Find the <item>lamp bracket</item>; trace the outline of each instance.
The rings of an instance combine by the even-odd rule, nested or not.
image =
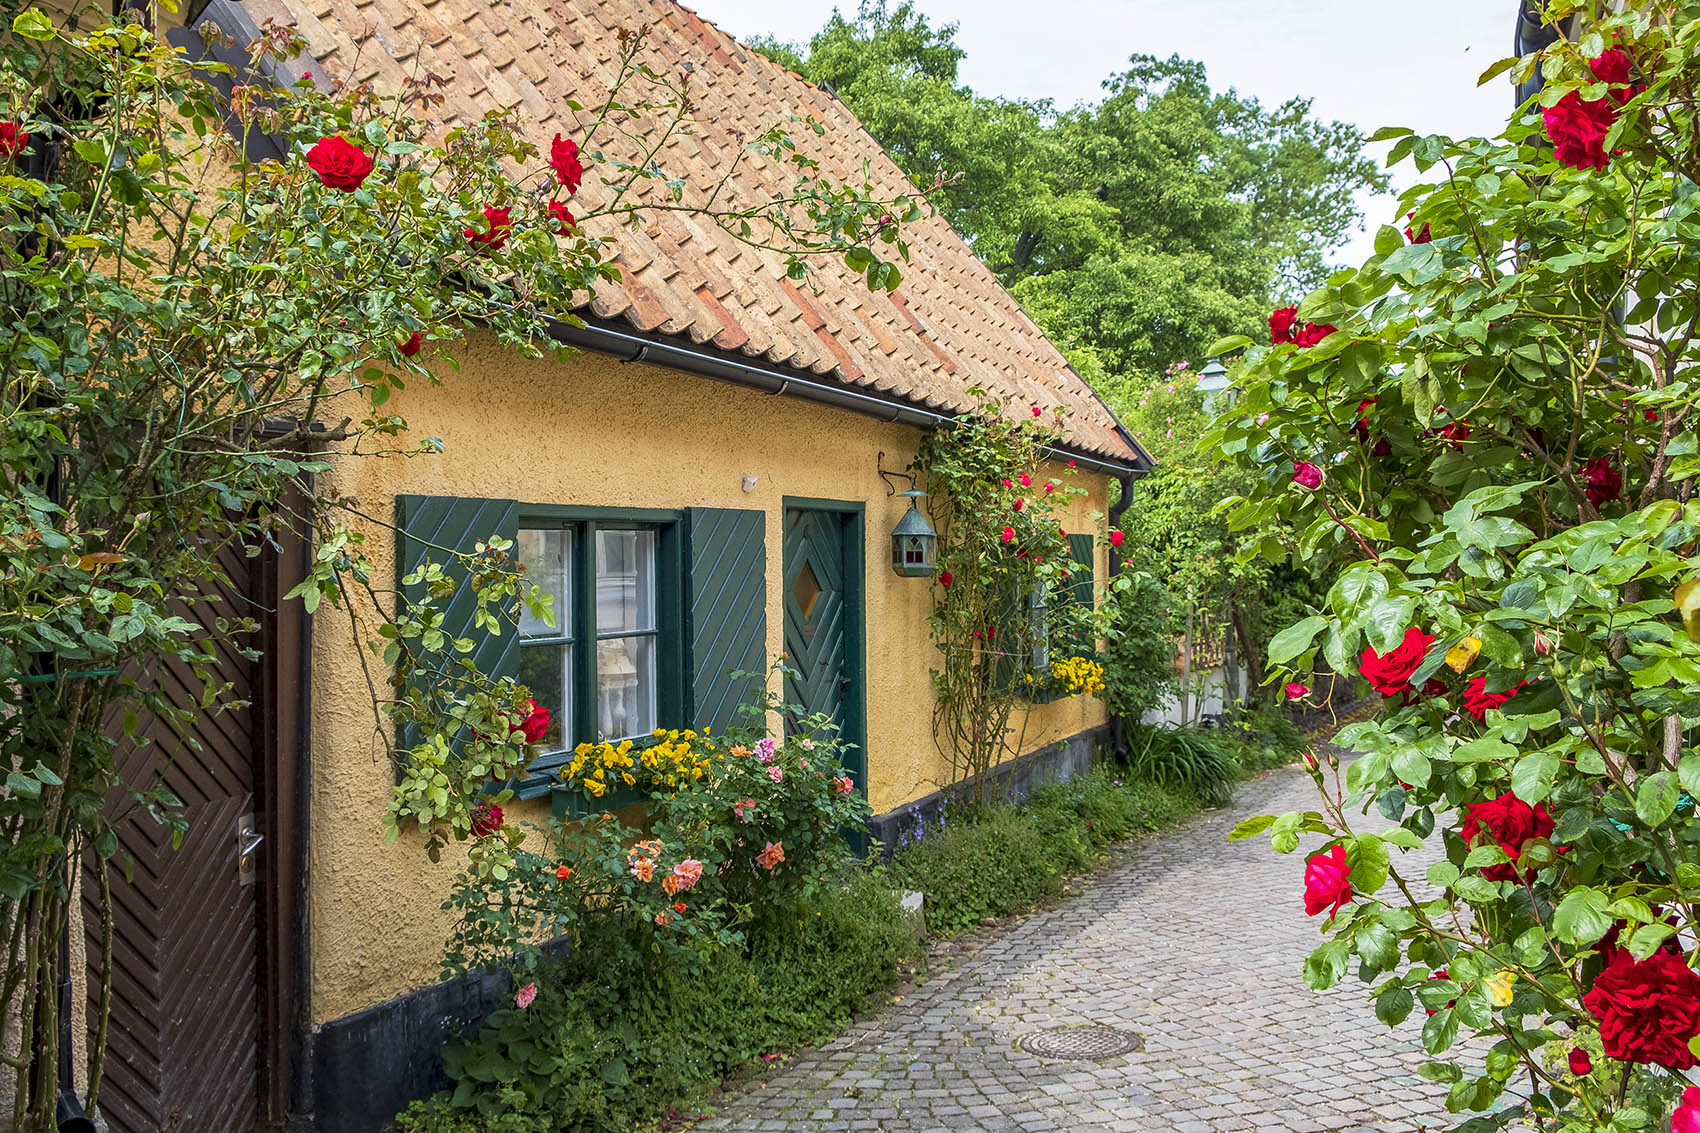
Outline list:
[[[891,471],[883,469],[883,462],[884,454],[881,450],[878,454],[876,465],[878,473],[886,482],[888,498],[896,494],[896,489],[892,483],[892,478],[907,479],[910,491],[917,491],[917,478],[915,474],[909,472]]]

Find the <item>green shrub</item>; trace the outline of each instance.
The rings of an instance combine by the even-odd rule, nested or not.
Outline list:
[[[1061,894],[1063,877],[1089,868],[1100,859],[1103,846],[1130,835],[1162,828],[1197,808],[1194,799],[1149,782],[1123,782],[1102,768],[1071,780],[1048,783],[1037,788],[1024,806],[993,805],[897,851],[890,868],[906,887],[923,892],[929,930],[947,934],[1038,905]]]
[[[1129,769],[1132,775],[1173,791],[1191,793],[1207,806],[1220,806],[1226,804],[1241,773],[1230,744],[1221,734],[1197,727],[1158,727],[1140,726],[1129,730]]]
[[[767,905],[745,928],[742,946],[728,946],[709,937],[663,944],[624,914],[582,919],[576,951],[563,958],[542,960],[534,975],[538,994],[529,1007],[497,1010],[478,1034],[443,1052],[455,1090],[413,1107],[399,1119],[403,1133],[510,1133],[562,1130],[574,1133],[615,1133],[686,1102],[761,1054],[815,1043],[839,1031],[869,999],[896,981],[901,966],[919,958],[919,944],[884,870],[854,869],[840,886],[787,903]]]

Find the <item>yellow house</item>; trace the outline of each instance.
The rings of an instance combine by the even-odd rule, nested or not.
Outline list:
[[[803,675],[784,691],[807,710],[833,714],[861,754],[855,774],[887,839],[913,805],[928,806],[949,775],[932,733],[928,582],[892,570],[892,531],[906,508],[879,473],[908,466],[924,433],[975,405],[975,387],[1067,416],[1069,435],[1050,457],[1087,492],[1068,519],[1078,556],[1101,582],[1113,566],[1091,516],[1109,510],[1112,484],[1149,465],[1147,456],[958,235],[937,217],[907,227],[914,256],[897,291],[873,292],[834,263],[796,284],[780,259],[680,214],[658,213],[617,234],[619,276],[558,331],[571,356],[531,363],[474,332],[431,384],[396,395],[407,420],[444,442],[440,457],[337,465],[325,484],[397,523],[370,531],[380,567],[403,573],[424,548],[506,534],[556,596],[557,627],[528,624],[480,652],[487,670],[515,674],[554,712],[554,726],[513,818],[540,818],[562,801],[547,768],[573,743],[673,726],[722,726],[749,688],[733,671],[758,671],[783,652]],[[227,783],[209,770],[193,785],[191,836],[175,857],[136,842],[185,915],[139,912],[120,937],[114,970],[124,985],[103,1087],[102,1111],[115,1133],[272,1127],[365,1133],[437,1084],[436,1049],[456,1025],[476,1020],[496,994],[491,981],[436,982],[452,863],[432,866],[409,835],[386,845],[380,830],[395,778],[374,730],[372,697],[347,620],[323,611],[311,620],[280,612],[269,619],[266,658],[249,677],[256,707],[246,729],[206,739],[230,755]],[[653,67],[692,70],[703,126],[657,158],[670,176],[709,178],[745,138],[796,115],[825,127],[806,144],[831,176],[845,181],[868,164],[877,189],[891,197],[911,190],[903,174],[837,100],[667,0],[213,0],[188,6],[190,27],[210,21],[236,46],[212,46],[236,60],[267,19],[300,29],[311,53],[277,78],[395,86],[424,70],[450,77],[444,114],[452,120],[514,106],[540,141],[577,126],[566,100],[595,104],[607,93],[617,29],[652,26]],[[1022,770],[1034,775],[1080,767],[1108,724],[1100,701],[1074,696],[1032,708]],[[283,548],[255,566],[254,593],[276,597],[300,570],[301,548]],[[760,197],[790,176],[774,165],[744,163],[734,187]],[[181,971],[219,1005],[207,1018],[202,998],[175,1015],[171,973]],[[173,41],[201,52],[203,37],[178,28]],[[246,884],[224,883],[234,851]],[[589,177],[581,196],[593,208],[602,189]],[[200,966],[170,967],[187,950]]]

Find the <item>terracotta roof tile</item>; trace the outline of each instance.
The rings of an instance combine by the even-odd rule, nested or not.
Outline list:
[[[600,283],[589,308],[595,315],[817,373],[944,412],[970,407],[969,387],[982,384],[1027,404],[1066,408],[1073,445],[1124,461],[1136,455],[1101,402],[949,225],[933,216],[905,228],[912,252],[897,292],[874,294],[837,263],[821,263],[801,286],[788,279],[783,255],[746,246],[702,217],[657,210],[637,230],[623,225],[615,234],[620,281]],[[704,191],[735,158],[740,165],[721,203],[747,206],[789,190],[791,168],[747,152],[747,139],[796,115],[819,120],[826,133],[795,128],[799,145],[837,181],[858,180],[866,160],[877,192],[895,197],[914,188],[841,103],[670,0],[529,0],[523,6],[483,0],[285,0],[249,0],[252,5],[283,11],[301,29],[324,73],[368,80],[393,91],[418,67],[450,78],[443,117],[464,121],[495,105],[518,106],[544,148],[556,132],[571,136],[581,127],[566,98],[595,107],[613,82],[618,29],[652,25],[647,61],[659,72],[678,75],[689,63],[698,123],[691,135],[674,138],[660,159],[665,171]],[[593,172],[581,191],[580,213],[607,199]]]

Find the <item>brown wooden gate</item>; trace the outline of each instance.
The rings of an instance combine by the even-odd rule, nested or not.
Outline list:
[[[176,850],[169,832],[140,808],[130,809],[120,826],[120,845],[134,860],[131,880],[115,864],[109,869],[114,927],[109,1045],[97,1103],[113,1133],[250,1133],[261,1116],[265,1053],[261,930],[274,857],[264,836],[273,830],[256,789],[267,781],[268,729],[267,666],[275,666],[276,621],[260,603],[276,599],[276,553],[248,559],[237,546],[223,559],[233,587],[184,616],[208,626],[214,618],[260,617],[262,630],[233,641],[213,634],[223,677],[234,686],[221,699],[251,701],[247,707],[202,712],[187,739],[156,718],[140,725],[150,744],[124,744],[117,755],[125,783],[143,787],[159,779],[184,803],[188,829]],[[184,664],[160,661],[138,678],[180,707],[199,704],[203,685]],[[92,1022],[102,976],[99,889],[92,862],[83,891]],[[264,663],[244,657],[243,646],[260,649]],[[242,850],[261,839],[244,862]]]

